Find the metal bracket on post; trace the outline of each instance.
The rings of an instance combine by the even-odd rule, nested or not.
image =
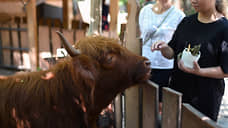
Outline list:
[[[21,0],[21,1],[23,5],[23,9],[25,13],[26,12],[26,8],[27,4],[32,0],[27,0],[27,3],[25,0]]]

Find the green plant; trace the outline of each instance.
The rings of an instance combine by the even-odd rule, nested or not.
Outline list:
[[[119,0],[119,5],[126,5],[127,4],[127,0]],[[139,0],[140,4],[141,7],[145,1],[146,0]]]
[[[184,50],[189,51],[190,51],[193,56],[195,56],[199,55],[199,51],[200,51],[201,44],[197,45],[195,45],[192,49],[190,46],[190,44],[189,44],[187,49]],[[177,55],[177,59],[180,60],[182,56],[182,52],[181,52]]]
[[[199,53],[201,45],[199,44],[200,45],[196,45],[192,48],[190,48],[190,51],[193,56],[197,56]]]
[[[190,51],[193,56],[197,56],[199,53],[199,52],[201,45],[199,44],[200,45],[195,45],[192,49],[189,43],[187,50],[186,48],[185,50],[188,51]]]

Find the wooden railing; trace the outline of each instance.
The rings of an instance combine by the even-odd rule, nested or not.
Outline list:
[[[141,117],[137,118],[140,120],[137,122],[142,122],[142,126],[135,126],[135,128],[189,128],[222,128],[216,122],[212,120],[208,117],[200,112],[190,105],[185,103],[182,103],[182,94],[172,89],[167,87],[163,87],[163,94],[162,101],[163,99],[162,108],[162,112],[161,116],[158,112],[158,103],[159,105],[158,97],[158,93],[159,93],[157,84],[150,81],[146,82],[148,83],[141,84],[138,86],[142,87],[142,99],[140,99],[143,103],[142,107],[139,107],[140,110],[138,111],[142,112]],[[125,126],[121,126],[117,124],[118,128],[125,128]],[[128,115],[122,114],[120,115],[125,115],[125,117],[121,117],[119,118],[124,118]],[[126,123],[120,122],[118,120],[118,123],[124,124]]]
[[[162,94],[163,92],[162,102],[163,100],[162,107],[162,118],[161,123],[162,128],[180,128],[181,120],[181,110],[182,94],[169,88],[165,87],[163,87]]]
[[[14,17],[16,18],[11,18],[8,22],[0,23],[0,68],[6,68],[16,70],[30,70],[31,66],[30,60],[28,57],[30,53],[29,52],[30,48],[29,44],[31,43],[28,39],[28,31],[26,18],[22,17]],[[45,61],[52,61],[48,63],[54,64],[55,62],[53,58],[56,56],[56,52],[57,48],[61,48],[61,42],[57,36],[56,31],[60,31],[64,33],[69,41],[73,44],[85,36],[88,25],[79,21],[72,20],[72,29],[70,30],[64,29],[61,21],[57,19],[39,19],[37,26],[38,30],[37,35],[38,42],[39,60],[39,66],[41,69],[45,69],[49,68],[49,64]]]

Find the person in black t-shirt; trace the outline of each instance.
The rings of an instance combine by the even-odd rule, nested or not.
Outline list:
[[[225,17],[225,11],[223,7],[222,0],[191,0],[192,5],[195,9],[197,13],[190,16],[185,17],[178,26],[171,40],[168,44],[164,42],[158,42],[152,45],[151,50],[160,50],[165,58],[174,58],[174,73],[173,71],[170,87],[182,93],[183,93],[183,102],[188,103],[217,122],[217,118],[223,94],[224,94],[224,77],[228,77],[228,21]],[[201,56],[198,62],[195,61],[193,68],[185,67],[182,61],[178,59],[177,55],[185,49],[189,43],[192,47],[195,45],[201,44],[200,53],[201,51]]]

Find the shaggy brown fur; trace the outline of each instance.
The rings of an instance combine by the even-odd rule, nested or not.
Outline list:
[[[105,108],[118,93],[135,84],[147,80],[149,76],[150,69],[146,58],[139,56],[133,54],[124,48],[117,44],[117,40],[101,37],[88,37],[76,43],[75,48],[80,50],[82,54],[72,57],[68,57],[62,62],[56,65],[49,70],[45,71],[26,73],[8,77],[0,77],[0,128],[89,128],[93,127],[98,114]]]

